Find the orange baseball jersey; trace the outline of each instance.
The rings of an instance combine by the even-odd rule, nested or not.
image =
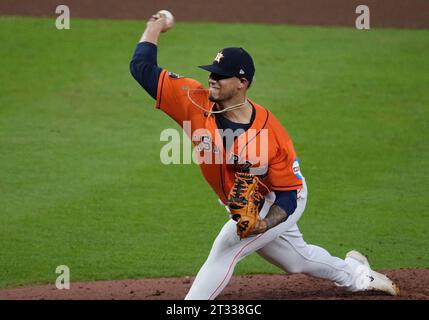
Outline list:
[[[199,165],[203,175],[206,180],[222,201],[226,204],[229,193],[233,185],[235,172],[243,169],[260,170],[260,176],[269,189],[281,191],[302,189],[302,178],[292,141],[286,131],[276,118],[268,110],[252,101],[248,100],[256,110],[253,123],[249,129],[236,138],[228,150],[224,150],[221,133],[216,123],[215,115],[208,112],[213,107],[213,103],[208,99],[208,91],[197,81],[189,78],[181,77],[163,70],[158,81],[156,108],[162,110],[183,127],[185,121],[190,121],[191,131],[187,134],[197,148],[195,152],[199,152],[201,157],[205,151],[203,159]],[[198,108],[195,104],[197,104],[207,111]]]

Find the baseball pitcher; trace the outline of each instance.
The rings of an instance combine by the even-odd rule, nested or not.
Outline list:
[[[325,249],[305,242],[297,224],[306,207],[308,192],[306,182],[299,166],[299,162],[290,137],[282,125],[268,109],[247,98],[247,93],[254,79],[255,69],[252,57],[245,49],[237,47],[225,48],[216,53],[211,64],[199,67],[209,72],[207,88],[195,80],[177,75],[157,66],[157,48],[160,34],[171,28],[174,21],[165,14],[155,14],[150,18],[130,63],[131,73],[138,82],[156,101],[156,108],[164,112],[182,127],[187,122],[191,124],[191,131],[187,134],[204,160],[199,164],[202,174],[229,213],[229,218],[217,236],[207,259],[194,281],[185,299],[215,299],[228,283],[238,262],[255,251],[266,260],[288,272],[302,273],[330,280],[351,291],[370,290],[380,290],[392,295],[400,294],[398,287],[387,277],[371,269],[365,256],[354,250],[349,252],[344,259],[331,256]]]

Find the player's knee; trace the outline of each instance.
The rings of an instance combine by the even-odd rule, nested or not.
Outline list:
[[[287,272],[292,273],[303,273],[304,271],[303,267],[300,265],[292,265],[287,267]]]

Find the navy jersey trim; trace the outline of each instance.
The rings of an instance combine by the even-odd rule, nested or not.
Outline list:
[[[159,100],[158,106],[155,108],[160,109],[161,109],[162,92],[163,90],[165,77],[167,73],[168,72],[164,72],[164,74],[161,82],[161,86]]]
[[[303,186],[302,182],[301,184],[292,185],[288,186],[277,186],[271,185],[272,190],[274,188],[290,188],[299,186]]]

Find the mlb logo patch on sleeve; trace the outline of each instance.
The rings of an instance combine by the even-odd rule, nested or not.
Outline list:
[[[298,159],[295,159],[292,166],[293,172],[297,178],[302,179],[302,175],[301,173]]]
[[[168,72],[169,77],[173,79],[177,79],[182,78],[184,77],[179,75],[179,74],[172,72]]]

